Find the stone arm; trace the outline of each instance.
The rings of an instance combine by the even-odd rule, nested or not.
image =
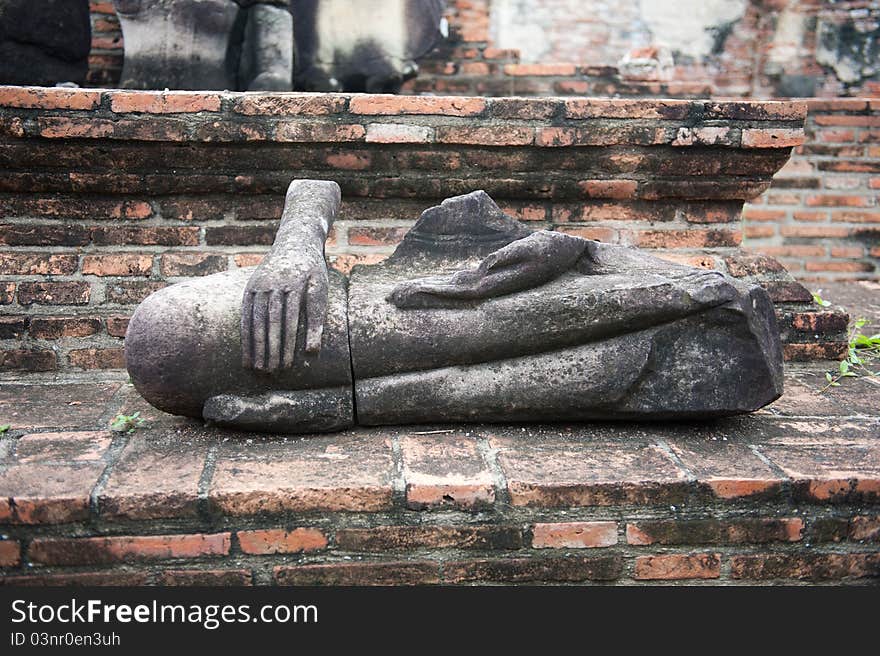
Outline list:
[[[448,276],[429,277],[407,281],[396,286],[387,299],[401,309],[447,307],[460,301],[478,300],[505,295],[537,287],[554,279],[577,266],[581,258],[586,254],[590,241],[556,232],[542,230],[511,243],[490,254],[474,269],[463,270]]]
[[[293,367],[298,336],[304,333],[304,349],[311,354],[320,350],[327,309],[328,272],[324,254],[324,243],[339,207],[341,196],[340,189],[334,181],[294,180],[287,191],[281,223],[272,247],[247,283],[242,301],[241,336],[243,367],[268,372]]]

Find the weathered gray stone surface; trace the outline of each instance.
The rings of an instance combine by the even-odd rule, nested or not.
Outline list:
[[[347,0],[292,0],[297,58],[297,87],[308,91],[397,92],[405,81],[417,75],[418,67],[416,60],[428,53],[442,38],[440,28],[444,7],[442,0],[374,0],[358,2]]]
[[[113,0],[125,39],[125,56],[121,82],[121,87],[143,89],[165,89],[291,90],[293,82],[293,24],[288,0]]]
[[[562,420],[707,418],[751,412],[773,401],[782,394],[782,355],[772,303],[764,290],[718,273],[674,264],[634,250],[546,231],[533,233],[501,211],[483,191],[474,192],[426,210],[391,258],[378,265],[354,268],[347,288],[340,276],[328,276],[321,249],[339,204],[339,188],[331,182],[297,181],[291,184],[277,240],[261,266],[170,286],[148,298],[133,315],[126,338],[127,363],[133,382],[146,399],[160,409],[251,430],[291,432],[335,430],[355,422],[369,425],[453,421],[558,421]]]
[[[88,57],[91,45],[91,26],[88,0],[0,0],[0,84],[37,85],[49,86],[64,82],[83,83],[88,69]]]

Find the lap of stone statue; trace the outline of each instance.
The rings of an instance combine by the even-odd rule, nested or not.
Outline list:
[[[782,354],[773,306],[764,290],[721,274],[671,263],[635,250],[543,230],[534,233],[507,215],[482,190],[453,198],[426,210],[390,258],[377,265],[355,267],[348,281],[325,265],[324,243],[340,203],[340,191],[335,182],[298,180],[290,184],[276,241],[260,265],[172,285],[148,297],[133,314],[124,343],[132,382],[145,399],[161,410],[246,430],[291,433],[339,430],[350,426],[415,423],[672,419],[701,419],[751,412],[775,400],[782,394]]]
[[[293,20],[289,10],[289,0],[113,0],[119,18],[125,43],[125,53],[121,83],[124,88],[149,89],[290,91],[293,84]]]

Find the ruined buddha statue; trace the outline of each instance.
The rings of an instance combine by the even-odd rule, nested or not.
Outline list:
[[[124,344],[131,381],[146,400],[161,410],[246,430],[291,433],[339,430],[350,426],[436,422],[482,422],[710,418],[754,411],[780,397],[782,390],[782,355],[773,306],[764,290],[718,273],[671,263],[636,250],[543,230],[534,232],[502,212],[486,193],[477,191],[426,209],[391,257],[377,265],[355,267],[349,280],[326,266],[323,245],[340,203],[340,189],[333,181],[296,180],[290,184],[276,240],[261,264],[172,285],[149,296],[133,313]]]

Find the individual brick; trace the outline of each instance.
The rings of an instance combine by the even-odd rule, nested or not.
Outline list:
[[[390,444],[380,436],[368,436],[350,438],[343,445],[332,438],[318,437],[288,445],[231,443],[224,444],[218,457],[209,497],[210,502],[217,510],[232,515],[244,515],[285,512],[334,511],[373,512],[390,509],[392,498],[391,476],[392,466]],[[345,459],[346,467],[339,467],[339,459]]]
[[[420,509],[437,506],[447,506],[469,508],[478,508],[495,502],[494,478],[478,450],[476,439],[457,434],[406,436],[401,439],[407,506],[413,508]]]
[[[564,101],[566,118],[577,119],[607,118],[612,119],[654,119],[677,120],[686,119],[698,103],[689,100],[615,99],[578,98]]]
[[[92,239],[96,245],[103,246],[122,245],[195,246],[199,245],[199,228],[194,226],[160,226],[138,227],[121,226],[107,227],[102,226],[93,228],[91,234]]]
[[[409,226],[378,227],[358,226],[353,226],[348,229],[348,241],[349,245],[362,246],[394,246],[398,244],[408,232],[410,228]]]
[[[750,518],[724,520],[711,519],[701,520],[642,520],[628,523],[626,527],[627,543],[632,545],[671,544],[737,544],[744,543],[789,542],[800,540],[804,525],[803,519],[798,518],[776,519]]]
[[[195,517],[197,512],[199,482],[207,455],[207,445],[204,441],[193,439],[180,443],[174,440],[150,440],[139,434],[134,434],[112,469],[98,499],[101,518],[114,519],[147,520],[166,518]]]
[[[325,116],[345,112],[347,102],[343,95],[321,94],[271,93],[273,94],[248,94],[237,99],[233,106],[233,111],[244,115],[287,116]]]
[[[228,555],[232,538],[229,532],[211,534],[118,536],[82,538],[35,538],[30,545],[27,556],[31,562],[49,565],[87,565],[183,558],[196,558]]]
[[[337,530],[335,540],[338,548],[356,552],[384,552],[390,550],[434,549],[518,549],[523,546],[522,532],[519,528],[504,526],[445,526],[423,525],[421,526],[382,526],[371,528],[349,528]]]
[[[505,146],[530,145],[534,139],[534,128],[528,127],[514,126],[502,124],[490,127],[470,126],[441,126],[436,128],[436,139],[437,143],[452,144],[492,146]]]
[[[31,372],[50,371],[57,369],[57,362],[55,353],[50,350],[26,349],[11,349],[0,351],[0,371],[27,371]]]
[[[0,580],[0,584],[19,586],[44,586],[65,587],[84,586],[90,587],[99,586],[128,587],[147,585],[148,579],[146,572],[135,572],[116,570],[111,571],[64,573],[31,573],[20,576],[10,576]]]
[[[784,479],[780,476],[745,445],[730,441],[677,439],[673,438],[668,441],[669,446],[676,456],[697,478],[699,484],[706,487],[716,497],[726,500],[772,498],[781,493]]]
[[[21,546],[20,542],[16,540],[5,539],[0,541],[0,567],[15,567],[19,565],[21,561]]]
[[[499,450],[499,462],[507,480],[511,503],[515,506],[546,507],[626,505],[679,503],[688,493],[689,485],[686,474],[656,445],[631,440],[624,444],[616,442],[549,439],[533,443],[515,437],[493,436],[489,443]]]
[[[641,556],[636,558],[633,578],[639,580],[680,580],[703,579],[716,579],[720,577],[720,571],[721,555],[717,553],[707,553],[703,554],[670,554],[651,556]]]
[[[587,548],[612,546],[618,543],[617,522],[613,521],[594,521],[592,522],[574,522],[540,523],[533,526],[532,548]]]
[[[354,124],[314,124],[289,122],[279,124],[275,130],[274,139],[280,142],[303,142],[310,143],[333,142],[350,142],[363,140],[367,132],[362,125]]]
[[[148,276],[152,273],[153,259],[151,255],[139,253],[113,253],[111,254],[87,255],[83,258],[82,271],[83,275],[94,275],[103,277],[110,276]]]
[[[110,446],[112,437],[109,431],[70,431],[66,432],[32,433],[23,435],[18,441],[16,449],[16,462],[21,463],[47,464],[51,462],[67,463],[78,462],[96,462],[102,460]]]
[[[406,96],[382,94],[353,95],[349,104],[349,110],[350,114],[373,115],[436,115],[466,117],[476,116],[482,113],[486,107],[486,99],[473,97],[423,96]]]
[[[382,586],[418,585],[435,584],[440,583],[438,563],[434,562],[420,561],[402,561],[400,562],[375,562],[331,563],[295,566],[279,566],[274,569],[275,584],[283,585],[307,586],[311,585]]]
[[[66,282],[22,282],[18,284],[18,300],[21,305],[37,304],[42,305],[88,305],[91,295],[91,288],[88,283],[80,281],[70,281]]]
[[[104,349],[98,348],[72,349],[67,356],[70,366],[87,370],[106,369],[125,369],[125,361],[124,350],[121,348],[110,348]]]
[[[550,63],[546,64],[508,64],[504,66],[503,71],[505,75],[516,76],[547,76],[570,77],[576,75],[576,67],[574,64],[562,63]]]
[[[634,180],[613,179],[615,180],[587,180],[578,182],[578,186],[584,193],[587,197],[594,198],[629,199],[635,197],[638,183]]]
[[[291,530],[277,529],[262,529],[243,531],[238,531],[237,535],[241,550],[247,554],[255,554],[259,555],[296,553],[317,551],[326,548],[328,544],[327,536],[320,529],[310,528],[296,528]]]
[[[117,281],[107,286],[105,292],[105,302],[112,304],[132,305],[139,303],[152,293],[167,286],[167,282],[155,281]]]
[[[0,275],[39,275],[43,276],[60,275],[70,275],[76,272],[79,262],[79,257],[75,254],[53,254],[41,253],[9,252],[0,254]]]
[[[101,319],[94,317],[52,317],[37,316],[30,318],[29,327],[29,333],[32,338],[51,340],[72,337],[86,337],[97,334],[101,329]]]
[[[227,256],[223,254],[186,251],[180,252],[170,252],[162,254],[161,272],[163,276],[169,277],[187,276],[185,277],[203,276],[225,271],[228,267]]]
[[[619,578],[622,572],[622,560],[619,556],[599,557],[548,557],[483,559],[447,562],[443,564],[443,583],[515,582],[513,583],[547,582],[611,581]]]
[[[849,538],[853,540],[862,541],[876,541],[880,540],[880,516],[856,516],[850,519],[849,528]]]
[[[27,316],[0,316],[0,340],[7,339],[20,339],[24,334],[28,332],[28,328],[30,320]]]
[[[238,587],[253,585],[253,575],[251,571],[246,569],[182,569],[172,570],[163,570],[157,574],[155,583],[162,586],[198,586],[202,587],[209,586]]]
[[[434,135],[434,130],[427,126],[387,123],[371,123],[367,127],[365,140],[369,143],[429,143],[433,141]]]
[[[75,225],[62,225],[0,224],[0,244],[11,246],[82,246],[88,244],[90,240],[90,231],[87,227]]]
[[[0,89],[0,106],[13,108],[30,109],[77,110],[95,110],[101,102],[101,91],[95,90],[61,88],[55,87],[27,87],[5,86]]]
[[[803,145],[805,138],[803,131],[799,129],[777,128],[744,128],[742,131],[741,143],[743,148],[785,148]]]
[[[221,106],[221,94],[183,91],[166,92],[144,91],[114,91],[109,94],[111,111],[118,113],[143,113],[156,114],[214,112],[219,111]]]
[[[735,555],[730,558],[730,577],[734,579],[767,580],[782,579],[812,580],[817,581],[880,576],[880,553],[866,553],[826,554],[767,554]]]
[[[104,468],[103,463],[86,462],[61,466],[30,463],[9,465],[0,474],[0,522],[19,524],[57,524],[87,519],[89,512],[89,496]]]
[[[880,497],[880,445],[867,444],[830,445],[813,445],[759,446],[759,451],[782,469],[792,480],[793,494],[798,498],[814,502],[876,502]]]

